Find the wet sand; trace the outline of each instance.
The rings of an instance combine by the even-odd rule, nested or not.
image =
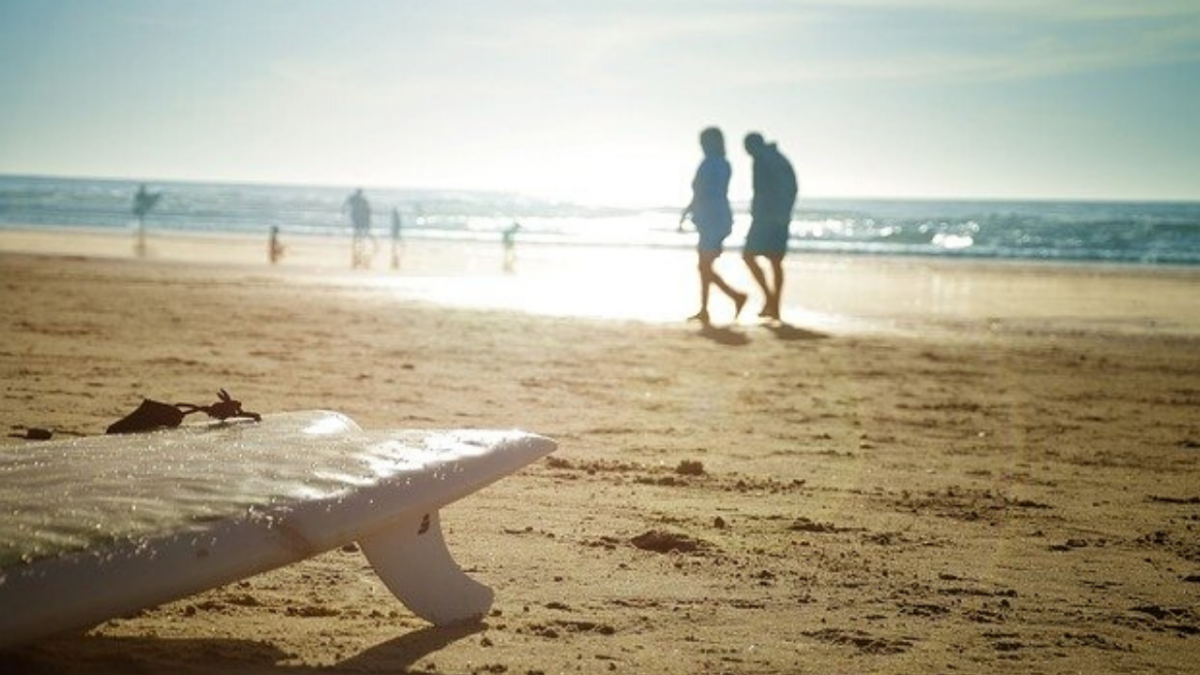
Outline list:
[[[1200,271],[794,256],[788,274],[795,303],[785,325],[760,325],[753,319],[705,330],[664,317],[668,303],[691,303],[690,260],[669,258],[661,278],[621,280],[631,318],[585,317],[599,286],[526,250],[515,278],[493,273],[499,251],[480,251],[474,267],[413,244],[428,271],[350,273],[315,262],[275,268],[200,256],[134,261],[88,249],[63,252],[61,242],[40,253],[1,252],[0,424],[14,433],[33,425],[63,434],[96,434],[142,399],[202,398],[224,386],[258,412],[319,408],[341,409],[365,427],[522,427],[556,437],[561,449],[552,457],[448,508],[442,518],[459,563],[497,591],[495,610],[481,625],[439,630],[409,615],[371,574],[360,551],[344,550],[100,626],[0,654],[3,672],[539,672],[787,673],[794,672],[1194,672],[1200,649]],[[568,292],[559,304],[535,296],[556,273]],[[499,296],[510,310],[481,309]],[[0,250],[28,251],[0,236]]]

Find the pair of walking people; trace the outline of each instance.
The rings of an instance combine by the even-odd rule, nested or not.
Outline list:
[[[797,183],[793,167],[772,142],[768,144],[760,133],[752,132],[744,138],[744,147],[753,159],[753,195],[751,205],[752,222],[743,250],[743,258],[765,297],[760,317],[779,320],[784,276],[782,262],[787,251],[788,231],[797,194]],[[709,321],[708,304],[711,286],[715,285],[735,303],[735,317],[740,314],[749,296],[729,285],[714,269],[715,260],[722,254],[724,241],[732,231],[732,214],[727,193],[732,171],[726,158],[724,136],[717,127],[708,127],[700,133],[700,143],[704,156],[692,183],[693,199],[681,214],[681,222],[690,215],[699,235],[697,251],[700,282],[700,309],[691,319],[707,325]],[[770,265],[770,279],[758,259],[764,258]]]

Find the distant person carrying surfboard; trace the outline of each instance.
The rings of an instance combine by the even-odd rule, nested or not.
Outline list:
[[[792,165],[782,154],[774,143],[767,144],[761,134],[753,131],[744,138],[744,147],[753,159],[753,194],[751,206],[752,221],[743,250],[743,259],[766,297],[759,317],[780,320],[781,296],[783,281],[782,261],[788,249],[789,228],[798,190],[797,181]],[[757,257],[764,257],[771,263],[773,275],[770,284],[757,261]]]
[[[146,253],[145,230],[145,217],[154,207],[162,196],[162,192],[149,192],[144,183],[139,185],[137,192],[135,193],[131,210],[137,221],[137,225],[135,245],[135,252],[138,257],[144,257]]]
[[[725,155],[725,144],[722,132],[717,127],[708,127],[700,133],[700,143],[704,156],[692,183],[693,198],[689,205],[682,210],[680,217],[681,223],[690,215],[699,235],[697,248],[700,283],[700,310],[688,320],[698,321],[706,327],[709,323],[708,303],[710,286],[714,284],[735,303],[735,319],[747,300],[747,295],[732,288],[714,269],[714,263],[723,251],[723,243],[732,230],[732,214],[727,195],[731,169]]]

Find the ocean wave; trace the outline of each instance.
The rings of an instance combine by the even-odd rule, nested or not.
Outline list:
[[[1038,202],[903,200],[810,200],[802,200],[792,223],[790,245],[794,250],[869,255],[874,254],[1087,261],[1184,265],[1200,265],[1200,203]],[[387,238],[393,209],[401,216],[404,237],[453,240],[492,240],[515,221],[522,223],[521,240],[535,244],[693,248],[695,235],[677,230],[677,208],[633,209],[587,207],[502,193],[439,190],[367,190],[374,212],[374,235]],[[342,206],[349,191],[339,187],[170,183],[150,186],[164,196],[147,218],[148,228],[183,232],[263,234],[273,226],[293,235],[343,235],[350,231]],[[0,226],[129,228],[134,220],[130,208],[137,183],[126,181],[0,176]],[[737,249],[750,220],[742,207],[727,247]]]

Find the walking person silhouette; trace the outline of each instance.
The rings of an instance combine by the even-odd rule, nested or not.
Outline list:
[[[398,208],[393,207],[391,214],[391,228],[390,232],[391,250],[391,269],[396,270],[399,268],[400,260],[400,250],[402,246],[401,240],[402,236],[402,219]]]
[[[780,320],[782,290],[784,275],[782,263],[788,247],[789,228],[798,190],[797,181],[792,165],[779,151],[775,143],[767,144],[761,134],[753,131],[744,138],[744,147],[753,159],[753,194],[751,206],[752,221],[743,250],[743,259],[766,297],[759,317]],[[772,278],[769,284],[764,270],[757,261],[758,257],[766,258],[771,264]]]
[[[360,187],[346,199],[343,205],[343,212],[348,212],[352,227],[352,269],[368,269],[376,247],[374,238],[371,232],[371,206]],[[367,250],[369,241],[371,251]]]
[[[137,220],[136,237],[134,247],[137,258],[146,257],[146,240],[145,219],[147,215],[156,205],[162,196],[162,192],[149,192],[143,182],[138,188],[134,196],[131,211]]]
[[[733,301],[735,306],[735,319],[740,313],[747,299],[747,295],[732,288],[714,269],[714,263],[723,251],[723,243],[732,231],[732,214],[727,194],[732,171],[726,157],[723,133],[717,127],[708,127],[700,133],[700,143],[704,156],[692,183],[693,198],[690,204],[682,210],[680,217],[681,224],[690,214],[699,236],[697,248],[700,283],[700,310],[688,320],[697,321],[706,326],[710,324],[708,305],[711,285],[715,285]]]

